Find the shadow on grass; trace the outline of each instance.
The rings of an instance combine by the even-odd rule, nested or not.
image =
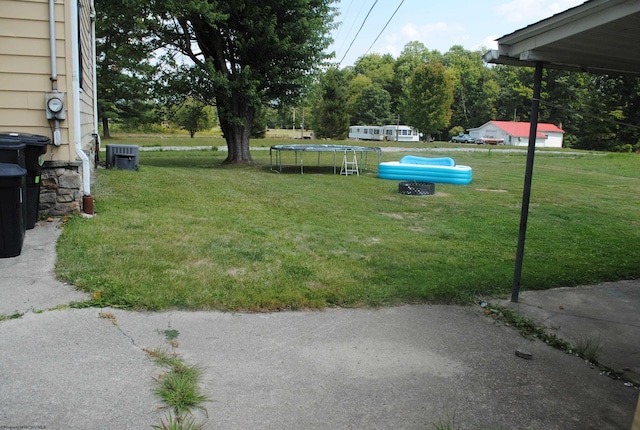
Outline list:
[[[161,152],[145,153],[140,156],[140,165],[142,169],[146,166],[173,169],[182,169],[186,168],[197,169],[250,169],[262,171],[269,173],[292,174],[297,175],[301,174],[301,169],[300,165],[283,165],[280,167],[270,163],[269,160],[259,159],[255,160],[251,163],[223,164],[226,157],[226,152],[206,151],[188,151],[180,152],[174,151]],[[303,168],[303,174],[320,174],[327,175],[340,174],[340,166],[326,165],[310,165]],[[211,157],[203,157],[202,152],[210,152]],[[366,172],[374,172],[377,170],[369,168]]]
[[[220,152],[207,150],[201,151],[184,151],[158,152],[144,153],[140,155],[140,164],[141,168],[148,166],[166,168],[177,168],[181,169],[185,168],[206,169],[221,169],[254,167],[258,163],[250,164],[223,164],[227,156],[226,152]],[[202,152],[208,152],[211,157],[203,157]]]

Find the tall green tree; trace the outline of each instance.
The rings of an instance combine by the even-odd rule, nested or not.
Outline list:
[[[192,139],[195,136],[196,132],[210,130],[215,124],[214,118],[215,116],[210,107],[194,99],[188,99],[174,112],[172,120],[181,128],[188,131]]]
[[[416,69],[407,83],[401,103],[401,115],[407,124],[417,128],[427,137],[432,134],[436,134],[448,128],[452,113],[451,107],[453,102],[454,80],[451,72],[445,68],[442,63],[428,63],[420,66]]]
[[[257,109],[274,101],[298,101],[310,80],[312,72],[318,69],[330,56],[324,52],[330,43],[329,32],[334,17],[333,0],[275,0],[267,2],[260,0],[237,0],[233,1],[211,0],[150,0],[152,10],[162,30],[158,33],[164,43],[189,58],[192,65],[182,69],[201,96],[217,107],[219,122],[228,146],[227,163],[251,162],[249,139]]]
[[[590,77],[589,91],[586,102],[582,110],[584,118],[581,122],[580,130],[575,147],[585,149],[616,151],[620,150],[623,144],[633,145],[638,142],[633,139],[625,142],[623,139],[633,127],[628,127],[624,124],[629,124],[629,118],[637,118],[637,112],[631,112],[628,108],[630,100],[628,92],[634,86],[629,86],[635,79],[600,75]],[[638,96],[636,87],[636,102]]]
[[[316,136],[322,138],[343,139],[347,136],[349,124],[349,116],[347,112],[347,76],[348,72],[334,68],[331,68],[320,77],[314,99],[312,121],[311,123]]]
[[[152,36],[153,31],[152,24],[148,19],[149,8],[136,0],[95,0],[96,16],[96,60],[98,107],[98,115],[103,127],[104,138],[110,138],[110,119],[126,123],[133,127],[155,122],[152,88],[149,84],[158,69],[151,61],[158,46],[157,39]]]
[[[373,53],[359,58],[355,63],[353,67],[354,73],[363,75],[369,77],[373,83],[378,85],[388,91],[392,84],[394,77],[394,73],[395,59],[389,54],[382,55]]]
[[[588,99],[590,78],[588,74],[584,73],[569,72],[550,69],[545,69],[543,79],[545,91],[545,96],[541,103],[547,120],[561,127],[565,132],[563,139],[564,146],[574,147],[582,133],[586,103]]]
[[[495,101],[497,100],[499,89],[492,70],[483,65],[482,55],[481,51],[468,51],[461,46],[456,45],[443,55],[444,65],[454,73],[454,102],[452,106],[452,114],[451,125],[461,126],[465,129],[479,126],[492,119],[496,119]]]
[[[624,123],[621,127],[619,137],[621,143],[631,146],[636,152],[640,151],[640,78],[623,77],[622,92],[624,99],[623,109],[624,115]]]
[[[351,125],[375,125],[380,126],[392,122],[391,103],[391,96],[385,89],[376,84],[372,84],[363,88],[361,92],[350,107],[351,117]]]
[[[411,41],[406,44],[397,59],[394,65],[394,76],[392,85],[389,91],[392,99],[391,103],[392,115],[397,118],[399,114],[399,106],[405,86],[415,70],[419,66],[427,63],[438,62],[443,62],[443,55],[437,50],[430,51],[422,42],[416,41]],[[399,119],[404,123],[404,118]]]
[[[496,103],[496,119],[501,120],[530,121],[531,101],[533,94],[533,72],[532,68],[499,65],[494,68],[500,89]]]

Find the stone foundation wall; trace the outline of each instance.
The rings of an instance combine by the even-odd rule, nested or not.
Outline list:
[[[69,215],[81,212],[83,195],[82,188],[82,162],[53,162],[45,162],[42,168],[40,191],[40,196],[39,217],[50,216],[62,216]]]

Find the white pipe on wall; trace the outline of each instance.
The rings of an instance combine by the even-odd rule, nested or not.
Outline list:
[[[73,113],[72,111],[73,123],[73,135],[75,147],[75,152],[82,162],[83,195],[87,196],[90,195],[90,178],[91,170],[89,158],[82,148],[81,122],[80,101],[80,72],[79,63],[80,59],[78,38],[79,34],[78,19],[78,4],[77,0],[69,0],[69,14],[71,42],[72,83]]]
[[[97,82],[97,63],[96,40],[96,17],[95,2],[92,0],[91,3],[91,12],[90,16],[91,20],[91,35],[92,57],[93,69],[92,67],[93,81],[93,100],[94,122],[94,133],[98,136],[98,105]]]
[[[50,50],[51,74],[52,88],[55,92],[57,89],[57,60],[56,41],[55,18],[55,0],[49,0],[49,28]]]
[[[57,55],[56,40],[55,17],[55,0],[49,0],[49,29],[51,74],[50,79],[52,83],[52,91],[56,92],[58,91],[57,86],[58,77],[57,70]],[[59,120],[55,119],[53,122],[53,142],[55,146],[60,146],[61,142],[61,134]]]

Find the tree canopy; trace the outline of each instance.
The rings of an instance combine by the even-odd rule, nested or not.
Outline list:
[[[251,162],[248,138],[262,136],[267,126],[288,128],[300,125],[291,113],[306,106],[306,119],[319,137],[340,138],[346,136],[349,126],[400,122],[418,128],[424,133],[455,133],[477,127],[490,120],[529,121],[534,70],[509,66],[488,66],[482,63],[482,51],[470,51],[456,45],[444,53],[429,49],[420,41],[409,42],[395,60],[390,54],[370,54],[360,57],[354,65],[343,69],[329,68],[329,33],[335,16],[334,0],[276,0],[266,4],[253,0],[226,2],[219,0],[96,0],[97,20],[97,59],[99,116],[102,120],[104,133],[108,138],[109,120],[128,125],[159,123],[158,112],[174,110],[188,99],[217,108],[218,118],[229,149],[227,163]],[[561,126],[565,130],[564,145],[583,149],[640,150],[640,78],[602,76],[544,69],[540,120]]]
[[[401,103],[401,115],[407,123],[417,128],[426,134],[439,133],[448,127],[451,117],[451,106],[453,102],[453,93],[454,89],[452,73],[440,63],[436,62],[424,64],[415,69],[407,84]]]
[[[313,109],[315,113],[313,117],[312,124],[316,136],[320,138],[343,139],[347,136],[347,132],[349,125],[349,117],[346,113],[347,109],[347,87],[346,72],[331,67],[328,71],[321,76]]]
[[[310,82],[311,74],[321,66],[329,56],[325,51],[331,41],[328,35],[334,17],[333,0],[275,0],[267,2],[256,0],[236,0],[232,2],[215,0],[152,0],[149,5],[159,27],[158,37],[168,47],[187,57],[191,63],[180,68],[181,79],[202,99],[216,106],[220,125],[228,147],[227,163],[252,162],[249,147],[249,139],[257,109],[274,101],[298,100]]]
[[[152,87],[148,84],[157,72],[157,67],[151,62],[154,52],[159,46],[147,19],[149,10],[145,5],[134,0],[96,0],[96,51],[97,57],[96,61],[98,104],[98,113],[103,125],[103,135],[109,137],[109,121],[114,120],[135,125],[157,122],[153,111],[155,106],[153,102]]]

